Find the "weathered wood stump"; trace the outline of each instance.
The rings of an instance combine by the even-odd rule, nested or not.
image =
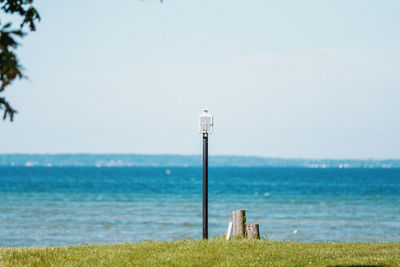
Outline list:
[[[237,210],[232,212],[233,222],[233,224],[234,236],[246,237],[246,223],[245,210]]]
[[[259,228],[259,224],[250,224],[246,225],[246,235],[248,238],[259,239],[260,239]]]

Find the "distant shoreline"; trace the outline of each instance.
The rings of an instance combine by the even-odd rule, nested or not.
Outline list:
[[[197,167],[202,165],[201,155],[182,155],[162,154],[158,155],[140,154],[0,154],[0,166],[23,166],[30,167],[34,166],[51,167],[81,166],[82,167],[148,167]],[[400,168],[400,159],[291,159],[264,157],[248,156],[235,156],[211,155],[209,163],[210,167],[289,167],[312,168]]]

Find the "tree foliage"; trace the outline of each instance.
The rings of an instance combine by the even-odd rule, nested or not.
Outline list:
[[[28,31],[35,31],[36,27],[35,23],[41,20],[39,14],[33,5],[33,0],[0,0],[0,14],[7,15],[15,21],[14,19],[19,19],[20,23],[10,22],[4,23],[2,18],[0,21],[0,94],[3,94],[7,86],[8,86],[16,79],[20,79],[24,78],[23,69],[16,54],[16,51],[19,45],[18,41],[26,35]],[[9,103],[4,96],[0,95],[0,108],[3,112],[3,121],[9,117],[10,121],[13,121],[14,115],[17,112]]]

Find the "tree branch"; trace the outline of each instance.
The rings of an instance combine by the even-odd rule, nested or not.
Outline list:
[[[0,110],[4,110],[3,120],[6,120],[8,114],[10,121],[13,121],[14,114],[18,112],[17,111],[11,107],[9,103],[8,102],[4,97],[0,97]]]
[[[6,24],[2,27],[0,27],[0,93],[4,92],[5,90],[14,80],[24,78],[23,69],[22,65],[19,62],[16,51],[19,45],[18,40],[26,35],[24,28],[26,24],[30,31],[35,31],[36,27],[35,23],[41,20],[38,12],[33,6],[33,0],[0,0],[0,13],[9,14],[21,19],[21,23],[15,29],[12,22]],[[4,110],[3,116],[3,120],[6,120],[8,116],[12,122],[13,120],[14,114],[18,112],[6,101],[5,97],[0,97],[0,110]],[[0,25],[3,23],[0,19]]]

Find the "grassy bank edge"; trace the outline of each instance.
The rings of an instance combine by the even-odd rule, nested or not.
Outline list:
[[[105,245],[94,245],[55,247],[34,247],[0,248],[0,266],[144,266],[286,266],[363,266],[367,265],[378,266],[400,266],[400,242],[309,243],[282,241],[250,240],[246,239],[225,241],[222,237],[205,241],[201,240],[163,241],[145,241],[137,243],[128,243]]]

